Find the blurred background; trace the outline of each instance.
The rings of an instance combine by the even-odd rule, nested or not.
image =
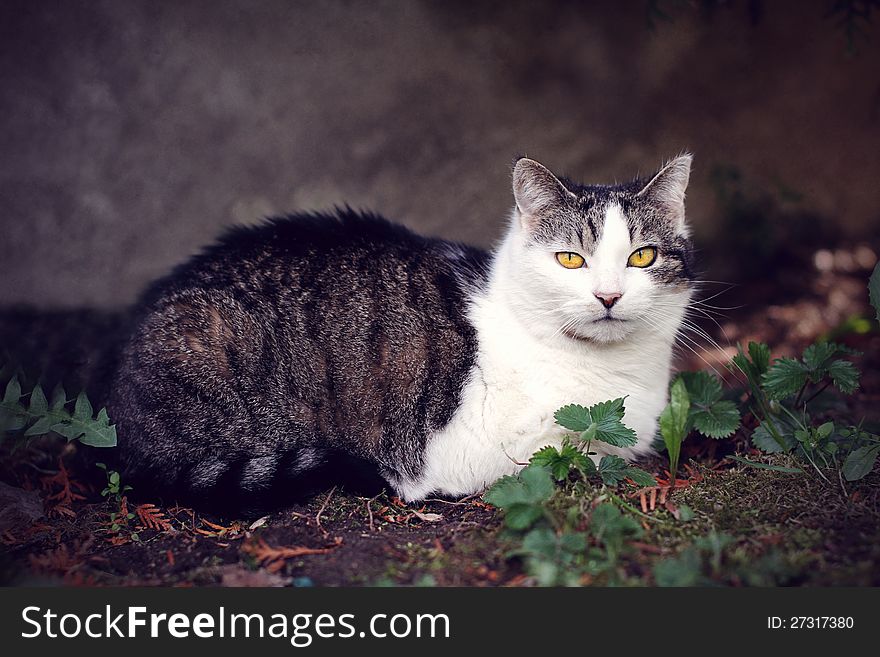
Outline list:
[[[145,285],[196,251],[229,224],[254,222],[268,215],[342,204],[370,208],[424,233],[489,246],[500,234],[511,203],[509,175],[514,155],[527,154],[563,174],[587,182],[613,182],[652,172],[663,159],[687,149],[696,155],[688,201],[705,279],[737,285],[722,296],[729,339],[746,338],[734,321],[740,305],[779,322],[782,337],[795,330],[814,337],[858,316],[866,301],[864,282],[878,252],[880,156],[880,62],[877,0],[796,2],[751,0],[558,2],[472,1],[88,1],[4,0],[0,6],[0,308],[31,306],[42,312],[90,308],[112,311],[132,302]]]

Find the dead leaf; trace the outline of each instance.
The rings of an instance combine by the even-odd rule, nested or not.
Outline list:
[[[337,537],[332,545],[325,548],[310,548],[302,546],[289,546],[275,547],[271,546],[262,538],[255,542],[250,542],[241,547],[241,551],[252,556],[265,568],[270,572],[276,572],[284,566],[286,560],[300,556],[330,553],[342,544],[342,537]]]
[[[268,520],[269,516],[263,516],[255,521],[249,526],[249,530],[252,531],[266,524]]]
[[[152,529],[162,532],[173,530],[173,527],[168,519],[166,518],[164,513],[153,504],[148,503],[139,505],[135,509],[135,513],[142,524],[143,528]]]
[[[56,503],[49,510],[50,515],[55,512],[75,517],[75,512],[70,508],[74,501],[84,500],[85,496],[73,491],[74,489],[84,492],[84,487],[71,479],[62,459],[58,458],[59,471],[54,475],[41,478],[41,484],[47,492],[53,490],[56,486],[60,488],[58,492],[48,496],[45,501]]]
[[[442,521],[443,517],[441,514],[433,513],[423,513],[418,511],[414,511],[411,513],[423,521],[432,523]]]

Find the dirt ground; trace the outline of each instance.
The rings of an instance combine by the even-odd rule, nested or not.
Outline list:
[[[96,452],[47,440],[5,456],[0,464],[0,577],[5,585],[324,586],[357,585],[520,586],[534,584],[519,559],[508,557],[512,545],[502,529],[501,514],[476,496],[460,500],[432,500],[409,506],[385,493],[364,498],[337,486],[293,506],[260,517],[232,518],[177,506],[155,506],[135,489],[124,499],[100,496],[106,477],[94,464]],[[662,560],[691,558],[694,541],[714,531],[729,536],[731,541],[700,567],[702,582],[729,585],[880,585],[880,474],[876,470],[859,482],[826,482],[813,472],[797,475],[745,467],[727,458],[735,452],[761,458],[748,444],[749,419],[730,441],[687,439],[681,460],[686,466],[675,485],[622,491],[645,532],[622,552],[613,578],[584,576],[582,584],[655,584],[654,566]],[[723,296],[724,318],[704,325],[721,348],[709,347],[704,338],[693,352],[681,348],[680,369],[716,368],[720,373],[736,342],[759,338],[774,346],[774,355],[791,354],[818,337],[829,335],[864,352],[855,362],[863,372],[861,390],[851,398],[831,399],[822,416],[848,423],[863,419],[876,425],[880,386],[880,335],[875,328],[864,333],[851,328],[853,316],[870,316],[864,285],[868,276],[862,268],[832,264],[802,284],[798,293],[772,299],[750,287],[751,300],[744,309],[728,306],[736,291]],[[666,480],[666,458],[657,457],[640,465]],[[792,456],[777,456],[767,462],[790,466]],[[693,514],[688,522],[680,521],[680,509],[686,506]]]

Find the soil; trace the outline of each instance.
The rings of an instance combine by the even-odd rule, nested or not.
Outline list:
[[[177,506],[155,507],[133,490],[125,498],[101,495],[105,474],[93,465],[95,453],[47,439],[5,456],[0,464],[6,508],[22,506],[22,513],[0,513],[0,573],[3,583],[20,585],[303,586],[379,585],[510,586],[534,584],[517,558],[508,558],[511,545],[502,528],[501,514],[476,496],[460,500],[432,500],[410,506],[385,493],[369,498],[335,487],[263,517],[230,518]],[[799,475],[746,467],[726,457],[737,452],[759,461],[763,457],[748,444],[749,420],[731,441],[687,439],[681,461],[687,465],[676,487],[622,491],[646,531],[628,547],[617,565],[617,583],[653,585],[655,564],[682,555],[697,538],[714,531],[732,537],[720,567],[706,573],[714,583],[733,585],[880,585],[880,473],[876,470],[859,482],[825,481],[810,469]],[[726,308],[724,320],[704,323],[705,330],[725,347],[682,349],[680,369],[722,368],[737,341],[760,338],[774,346],[774,355],[793,354],[820,336],[831,336],[865,353],[855,361],[863,373],[860,391],[847,399],[830,396],[822,417],[852,424],[862,418],[876,430],[880,383],[880,335],[874,323],[866,332],[854,327],[852,317],[872,317],[863,288],[867,275],[863,269],[844,271],[833,266],[804,281],[780,303],[751,286],[748,308]],[[640,465],[665,478],[666,459],[658,457]],[[798,465],[785,455],[762,460],[781,466]],[[685,505],[693,516],[687,523],[679,519]],[[609,582],[584,576],[583,584]]]

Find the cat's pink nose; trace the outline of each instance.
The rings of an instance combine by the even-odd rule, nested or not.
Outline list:
[[[593,294],[596,296],[606,309],[610,309],[621,298],[622,294],[618,292],[609,293],[603,292],[597,292]]]

